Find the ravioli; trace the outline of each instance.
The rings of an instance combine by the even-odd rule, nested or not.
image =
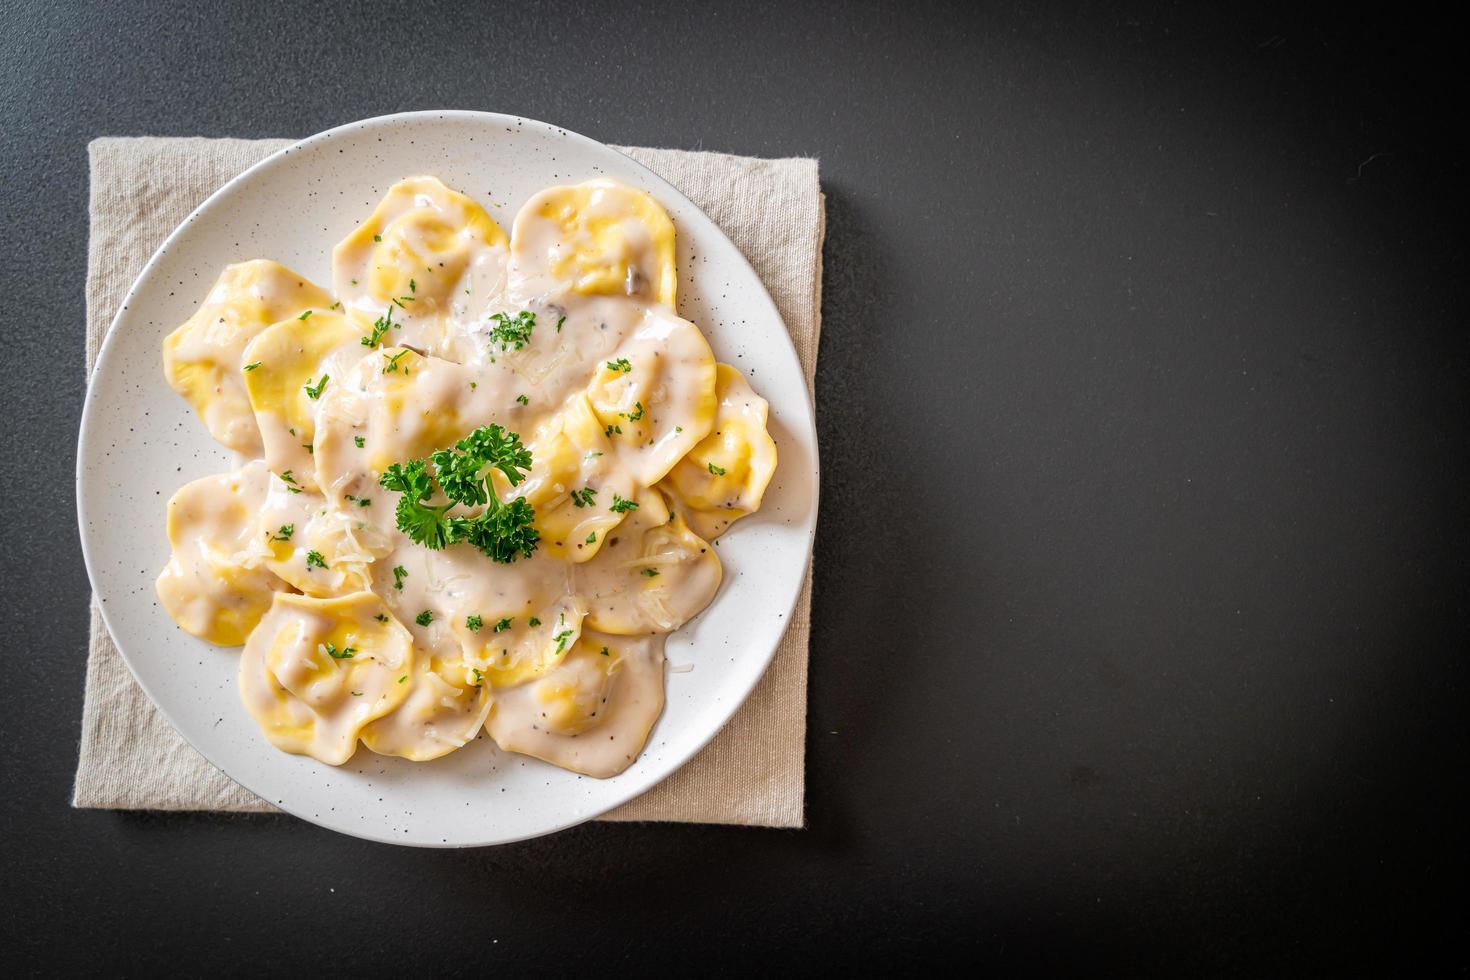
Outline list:
[[[414,675],[412,640],[406,629],[389,614],[381,599],[369,591],[331,598],[317,598],[280,592],[246,644],[240,664],[240,692],[246,708],[271,743],[286,752],[310,756],[333,765],[343,764],[353,755],[363,726],[394,711],[407,698]]]
[[[622,462],[642,485],[653,486],[712,429],[717,407],[715,361],[707,342],[694,324],[662,311],[649,310],[641,324],[597,370],[589,387],[589,398]]]
[[[665,210],[648,194],[608,179],[598,179],[575,185],[549,188],[532,197],[519,212],[513,228],[512,255],[513,274],[534,291],[553,293],[564,287],[583,295],[618,295],[656,302],[672,308],[676,300],[675,230]]]
[[[314,438],[320,399],[334,379],[338,384],[367,351],[362,343],[363,327],[340,313],[310,310],[270,326],[259,334],[246,347],[244,357],[252,369],[244,374],[247,391],[261,436],[265,461],[274,472],[294,471],[302,486],[315,489]]]
[[[157,584],[162,604],[182,628],[218,644],[244,644],[239,669],[241,700],[272,746],[338,766],[353,757],[359,743],[380,754],[428,762],[487,735],[501,748],[600,779],[624,771],[640,754],[664,705],[664,638],[699,614],[717,596],[724,570],[709,540],[759,506],[777,461],[765,403],[734,368],[719,364],[698,326],[676,314],[675,226],[647,193],[605,179],[546,189],[520,208],[510,242],[480,204],[429,176],[393,184],[374,212],[333,252],[335,299],[282,266],[263,261],[228,267],[201,310],[165,342],[166,374],[223,443],[253,458],[241,470],[188,484],[169,503],[170,560]]]
[[[547,669],[514,686],[498,689],[486,728],[502,749],[534,756],[571,771],[605,779],[623,771],[636,759],[664,705],[662,637],[613,636],[584,631],[568,651]]]
[[[214,438],[228,448],[247,455],[260,455],[261,441],[245,386],[243,368],[251,362],[242,359],[247,343],[266,327],[307,310],[328,307],[332,301],[322,289],[294,271],[269,260],[255,260],[227,266],[196,313],[166,338],[163,349],[165,375],[172,387],[192,405]]]
[[[712,547],[687,527],[682,518],[671,513],[657,490],[642,490],[637,497],[637,507],[609,538],[601,555],[576,569],[576,591],[588,601],[587,622],[590,628],[613,634],[632,635],[667,632],[678,628],[707,606],[717,591],[722,578],[722,566]]]
[[[496,474],[496,486],[513,495],[523,497],[535,507],[542,544],[551,555],[575,562],[588,561],[601,549],[609,531],[622,521],[622,511],[613,509],[619,500],[632,499],[636,484],[629,474],[615,463],[615,454],[585,396],[579,394],[571,396],[563,410],[539,427],[528,445],[534,462],[523,483],[512,491],[503,475]]]
[[[477,736],[492,706],[488,687],[461,658],[452,654],[443,657],[421,652],[415,655],[414,671],[404,683],[412,684],[401,706],[391,713],[371,722],[362,729],[361,738],[368,748],[377,753],[402,757],[414,761],[430,761],[460,748]]]
[[[253,546],[253,517],[264,499],[269,474],[258,460],[233,473],[202,478],[185,485],[168,501],[167,534],[174,551],[156,584],[157,595],[170,616],[185,630],[210,642],[228,647],[243,644],[279,591],[288,587],[265,567]]]
[[[268,482],[268,490],[260,506],[255,543],[262,549],[265,566],[295,589],[312,596],[327,597],[365,590],[371,584],[371,564],[391,546],[389,539],[362,520],[355,507],[331,508],[320,493],[300,490],[272,475]]]
[[[449,355],[455,351],[458,322],[472,320],[503,296],[508,244],[504,232],[479,204],[433,177],[419,175],[394,184],[370,217],[336,247],[333,257],[334,288],[345,305],[371,321],[392,312],[403,325],[397,339],[431,353]]]
[[[741,373],[727,364],[718,365],[718,409],[712,432],[674,466],[661,485],[696,532],[711,541],[726,531],[736,520],[758,509],[777,463],[777,449],[767,430],[768,402],[754,393]]]

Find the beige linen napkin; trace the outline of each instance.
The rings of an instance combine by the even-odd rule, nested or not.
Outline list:
[[[810,576],[770,668],[747,702],[711,743],[669,779],[602,818],[613,820],[650,820],[794,827],[803,826],[805,721],[810,592]],[[184,138],[102,138],[90,143],[91,234],[88,260],[86,357],[89,378],[100,343],[127,289],[164,237],[224,182],[291,141]],[[662,149],[618,148],[672,183],[713,219],[749,259],[781,311],[811,387],[820,325],[821,251],[825,220],[815,159],[772,160]],[[73,806],[87,808],[272,812],[276,809],[217,771],[176,733],[139,688],[108,635],[93,600],[81,743]]]

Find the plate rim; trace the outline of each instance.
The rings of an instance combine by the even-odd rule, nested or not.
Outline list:
[[[567,819],[555,820],[541,830],[493,840],[443,842],[380,836],[365,828],[360,832],[325,824],[283,802],[273,803],[278,809],[321,829],[360,839],[405,846],[450,849],[497,846],[555,834],[590,821],[645,794],[681,770],[720,733],[746,703],[768,671],[792,621],[793,613],[809,578],[820,502],[820,444],[816,423],[814,391],[781,312],[743,250],[732,242],[715,220],[661,175],[619,149],[564,127],[523,116],[477,110],[447,109],[391,113],[348,122],[294,141],[274,151],[221,185],[194,209],[167,235],[134,278],[109,324],[89,372],[77,436],[74,488],[78,534],[94,605],[117,652],[141,690],[181,739],[224,775],[261,799],[270,798],[222,767],[177,724],[171,711],[158,699],[140,675],[111,622],[98,575],[90,545],[84,491],[88,444],[94,440],[102,403],[92,382],[105,368],[119,342],[121,320],[163,256],[194,221],[218,205],[239,186],[276,167],[293,152],[355,131],[417,121],[456,119],[483,123],[537,128],[618,155],[655,186],[705,219],[728,242],[781,327],[780,336],[801,380],[804,425],[811,435],[811,504],[803,552],[804,569],[784,610],[785,627],[762,656],[759,669],[741,697],[705,710],[723,716],[672,765],[627,795]]]

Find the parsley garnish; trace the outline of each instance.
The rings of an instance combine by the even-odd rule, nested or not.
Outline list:
[[[382,238],[380,234],[374,234],[374,242],[381,242]]]
[[[489,318],[497,324],[490,331],[490,339],[492,344],[499,342],[502,352],[512,349],[519,350],[529,341],[536,321],[535,313],[528,311],[522,311],[514,317],[502,312],[494,314]]]
[[[415,622],[422,627],[426,627],[430,625],[433,620],[433,614],[431,610],[424,610],[415,617]]]
[[[576,507],[581,508],[595,506],[596,489],[589,486],[579,490],[575,490],[571,491],[570,496]]]
[[[389,621],[389,617],[386,614],[380,613],[375,615],[375,619],[380,622],[386,623]]]
[[[365,439],[361,435],[352,437],[357,448],[364,448],[365,444]]]
[[[294,532],[294,524],[282,524],[275,535],[269,535],[269,540],[286,542],[290,540]]]
[[[328,374],[324,374],[319,382],[314,386],[309,383],[303,387],[310,399],[314,400],[319,399],[322,392],[330,377]]]
[[[558,633],[553,637],[557,644],[555,653],[561,653],[565,648],[569,639],[573,635],[573,631],[569,629]]]
[[[712,463],[708,463],[707,466],[709,471],[712,475],[721,476],[726,475],[726,470]]]
[[[395,373],[398,369],[398,360],[409,352],[405,349],[396,354],[391,356],[384,354],[384,357],[387,362],[386,366],[382,369],[382,374]],[[405,375],[408,371],[405,367]]]
[[[302,489],[297,484],[291,470],[287,470],[282,472],[279,478],[286,484],[286,488],[289,492],[297,494],[301,493]]]
[[[605,656],[609,656],[609,651],[608,647],[604,646],[599,651],[601,655]]]
[[[244,366],[243,370],[247,372],[255,370],[261,366],[262,362],[256,361]]]
[[[511,628],[512,622],[512,618],[502,618],[494,624],[493,631],[496,633],[502,632]]]
[[[466,628],[473,632],[477,632],[483,627],[483,621],[481,616],[477,614],[467,617],[465,622]]]
[[[621,434],[622,432],[620,425],[612,424],[607,424],[605,431],[605,436],[609,438],[616,432],[617,434]]]
[[[644,568],[641,573],[643,575],[649,578],[656,577],[660,574],[658,570],[651,568]]]
[[[349,692],[354,696],[362,696],[364,692],[357,691],[356,691]]]
[[[528,621],[529,626],[534,627],[541,625],[541,621],[535,617],[531,617]]]
[[[397,683],[402,684],[408,679],[408,675],[404,675],[400,677]]]
[[[637,421],[642,419],[644,415],[644,410],[640,400],[634,404],[636,410],[632,413],[619,413],[622,417],[626,418],[630,421]]]
[[[416,285],[415,281],[412,277],[409,281],[410,293],[416,293]]]
[[[615,513],[623,513],[637,509],[639,505],[636,502],[623,498],[614,491],[614,498],[610,510]]]
[[[441,504],[426,503],[433,493],[433,482],[424,459],[392,464],[379,480],[385,488],[401,493],[396,510],[397,527],[417,543],[436,551],[451,543],[467,542],[498,563],[512,563],[520,554],[531,555],[540,539],[534,525],[535,509],[522,497],[503,503],[488,482],[491,471],[499,468],[513,487],[524,478],[522,471],[531,468],[531,453],[521,444],[519,435],[493,424],[480,427],[449,449],[435,451],[430,455],[440,487],[449,502]],[[487,510],[474,517],[449,516],[447,512],[458,503],[468,507],[487,505]]]
[[[360,339],[363,346],[377,347],[389,329],[401,326],[392,322],[393,308],[391,304],[387,309],[386,314],[376,319],[373,325],[371,335]]]
[[[394,588],[400,592],[403,588],[403,580],[408,577],[409,573],[403,566],[399,565],[394,567],[392,571],[395,579]]]
[[[349,646],[339,651],[332,643],[328,642],[324,644],[326,651],[331,658],[340,660],[353,658],[356,652],[356,648]]]
[[[606,367],[609,371],[625,373],[631,372],[632,366],[626,358],[620,358],[615,361],[606,362]]]
[[[517,396],[515,400],[519,403],[523,405],[528,405],[529,401],[526,395],[522,394]]]
[[[590,533],[588,537],[585,540],[584,544],[591,544],[596,542],[596,531]]]
[[[307,310],[298,317],[298,320],[304,321],[312,315],[313,311],[311,310]]]
[[[307,552],[306,565],[308,571],[314,567],[320,568],[324,570],[328,567],[321,553],[315,550],[311,550]]]
[[[478,668],[471,668],[472,671],[475,677],[476,683],[472,686],[477,687],[481,687],[483,683],[483,676],[481,672]]]
[[[567,317],[563,315],[559,317],[559,318],[555,328],[556,332],[560,333]]]

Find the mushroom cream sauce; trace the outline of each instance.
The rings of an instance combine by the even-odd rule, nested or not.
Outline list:
[[[699,327],[677,316],[673,223],[652,196],[608,179],[548,188],[523,205],[509,239],[482,207],[430,176],[395,184],[372,215],[334,249],[332,293],[271,260],[226,267],[196,314],[166,339],[164,373],[218,441],[248,460],[238,470],[188,483],[168,503],[167,529],[173,553],[156,586],[162,603],[182,629],[219,645],[244,645],[238,678],[245,707],[275,747],[337,765],[350,759],[360,741],[376,752],[428,761],[462,747],[484,728],[500,747],[599,778],[620,773],[639,755],[664,701],[664,639],[714,599],[722,568],[709,542],[757,508],[777,462],[766,405],[735,368],[717,363]],[[424,459],[490,424],[517,435],[532,459],[515,482],[487,466],[491,510],[521,498],[534,509],[535,545],[504,563],[464,541],[432,550],[398,529],[400,495],[379,482],[390,466]],[[425,505],[448,504],[437,482]],[[458,508],[453,515],[479,516],[483,506]]]

